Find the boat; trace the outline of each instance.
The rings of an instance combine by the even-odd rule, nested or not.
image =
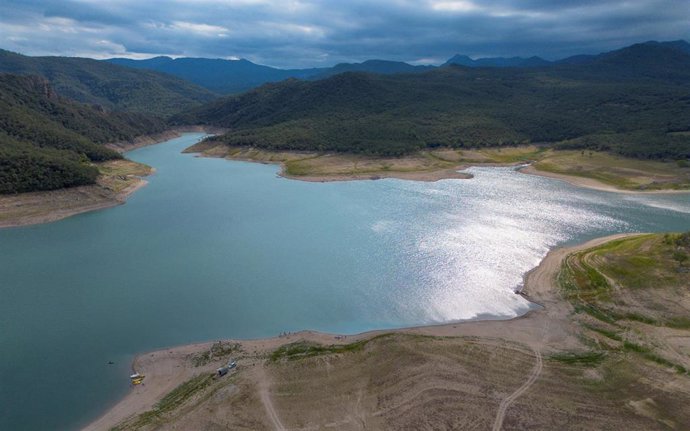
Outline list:
[[[134,385],[138,385],[142,384],[143,380],[144,380],[145,376],[138,373],[133,373],[135,374],[130,375],[130,379],[132,384]]]

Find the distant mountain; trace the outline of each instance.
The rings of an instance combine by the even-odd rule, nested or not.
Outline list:
[[[664,42],[652,41],[636,44],[620,49],[602,53],[595,55],[576,55],[555,61],[553,64],[581,64],[590,63],[596,61],[609,61],[610,59],[637,50],[640,54],[643,47],[649,48],[648,53],[653,56],[656,55],[656,48],[663,48],[675,50],[690,55],[690,43],[682,40]]]
[[[475,60],[465,55],[460,55],[458,54],[448,60],[444,65],[445,66],[453,64],[469,67],[513,67],[518,68],[547,66],[553,63],[536,56],[527,58],[519,57],[512,57],[508,58],[504,57],[480,58]]]
[[[129,140],[139,135],[163,131],[167,126],[161,119],[143,114],[119,112],[110,112],[74,102],[57,94],[45,78],[36,76],[24,76],[0,73],[0,193],[12,193],[54,189],[93,183],[99,172],[90,162],[119,158],[119,154],[101,145],[109,142]]]
[[[435,66],[425,65],[421,65],[417,66],[402,62],[381,60],[368,60],[361,63],[341,63],[331,68],[325,69],[320,73],[312,76],[311,79],[320,79],[342,73],[349,72],[361,72],[382,74],[415,73],[427,71],[435,68]]]
[[[115,58],[104,61],[114,64],[131,68],[157,71],[172,75],[194,83],[218,94],[237,94],[270,82],[277,82],[292,78],[307,80],[323,79],[340,73],[351,72],[362,72],[380,74],[418,73],[434,69],[434,65],[417,66],[402,62],[382,60],[368,60],[361,63],[343,63],[328,68],[282,69],[256,64],[244,59],[238,60],[195,58],[184,58],[157,57],[149,59],[138,60]],[[473,59],[465,55],[455,55],[442,66],[457,65],[476,68],[527,68],[544,67],[561,64],[587,64],[602,55],[579,55],[552,62],[536,56],[527,58],[521,57],[497,57]],[[647,42],[647,44],[656,44],[690,52],[690,44],[684,41],[672,42]]]
[[[648,80],[680,83],[686,83],[690,73],[690,45],[685,41],[667,42],[656,42],[652,41],[632,45],[624,48],[589,57],[579,56],[573,62],[573,57],[563,60],[554,66],[564,74],[574,79],[583,78],[593,79],[608,78],[635,80],[648,79]]]
[[[213,139],[219,143],[283,150],[315,150],[387,155],[398,155],[438,146],[465,148],[492,145],[508,145],[532,142],[557,144],[571,148],[595,148],[643,158],[690,158],[690,136],[677,131],[690,131],[690,56],[675,48],[657,44],[641,44],[606,54],[583,64],[562,64],[541,68],[470,68],[451,65],[422,73],[383,75],[348,72],[317,81],[291,80],[263,86],[238,96],[223,98],[174,117],[170,121],[182,124],[206,124],[230,128],[231,132]]]
[[[238,60],[211,59],[201,58],[184,58],[156,57],[151,59],[141,60],[135,60],[120,58],[114,58],[105,61],[110,63],[131,68],[152,70],[176,76],[196,84],[219,94],[228,94],[239,93],[258,86],[267,82],[275,82],[290,78],[297,78],[304,79],[320,73],[323,69],[279,69],[256,64],[244,59]]]
[[[306,79],[320,79],[337,74],[352,71],[385,74],[422,72],[433,68],[433,66],[415,66],[402,62],[379,60],[369,60],[362,63],[342,63],[330,68],[280,69],[256,64],[244,59],[234,60],[195,58],[184,58],[156,57],[145,60],[136,60],[117,58],[106,60],[111,63],[132,68],[153,70],[170,74],[189,81],[220,94],[237,94],[266,83],[282,81],[289,78]]]
[[[36,75],[45,77],[59,94],[80,102],[99,105],[109,109],[136,112],[152,113],[165,116],[210,100],[217,96],[209,91],[179,78],[151,71],[137,70],[91,59],[66,57],[30,57],[0,49],[0,72],[24,75]]]

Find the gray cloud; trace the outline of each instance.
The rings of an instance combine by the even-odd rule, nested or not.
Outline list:
[[[243,57],[259,63],[285,67],[325,66],[341,62],[380,58],[416,62],[441,62],[457,52],[473,56],[530,55],[558,58],[579,53],[595,53],[646,40],[690,39],[690,4],[685,0],[385,0],[378,1],[278,0],[125,0],[113,1],[89,0],[3,0],[0,5],[0,47],[30,55],[71,55],[101,58],[120,56],[139,58],[157,55],[211,57]]]

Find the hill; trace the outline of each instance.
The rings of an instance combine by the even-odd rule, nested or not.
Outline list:
[[[267,83],[277,82],[292,78],[307,80],[321,79],[341,73],[355,71],[382,74],[409,73],[425,71],[435,68],[432,66],[415,66],[402,62],[379,60],[370,60],[360,63],[342,63],[329,68],[282,69],[256,64],[244,59],[236,60],[196,58],[184,58],[156,57],[151,59],[141,60],[136,60],[121,58],[114,58],[105,61],[115,64],[132,68],[152,70],[176,76],[194,83],[220,94],[234,94],[243,92]]]
[[[196,58],[184,58],[157,57],[146,60],[135,60],[120,58],[105,60],[110,63],[137,69],[158,71],[178,77],[194,83],[219,94],[228,94],[239,93],[269,82],[281,81],[290,78],[308,78],[319,73],[321,69],[304,69],[284,70],[256,64],[244,59],[236,60]]]
[[[100,105],[108,109],[156,114],[166,116],[211,100],[216,96],[209,91],[175,77],[152,71],[137,70],[91,59],[64,57],[29,57],[0,49],[0,72],[23,75],[36,75],[46,77],[59,94],[83,103]]]
[[[424,65],[416,66],[404,62],[380,60],[368,60],[361,63],[342,63],[327,69],[320,73],[312,77],[312,79],[319,79],[347,72],[363,72],[381,74],[416,73],[432,70],[435,66]]]
[[[91,163],[120,158],[120,154],[102,146],[106,142],[128,140],[142,134],[163,131],[167,126],[160,118],[134,113],[110,112],[73,102],[58,95],[43,77],[0,74],[0,193],[14,193],[41,190],[48,190],[94,183],[99,172]]]
[[[527,58],[519,57],[512,57],[508,58],[504,57],[500,57],[480,58],[475,60],[465,55],[458,54],[448,60],[444,65],[445,66],[454,64],[469,67],[538,67],[547,66],[553,63],[536,56]]]
[[[268,84],[239,96],[224,98],[172,118],[172,123],[212,125],[234,129],[231,133],[214,138],[216,142],[269,149],[335,151],[382,155],[400,155],[426,148],[444,146],[459,148],[530,143],[555,143],[566,148],[594,148],[642,158],[690,158],[690,56],[675,48],[657,44],[643,44],[610,53],[583,64],[565,64],[544,68],[467,68],[453,65],[418,74],[380,75],[348,72],[312,83],[291,80],[276,84]]]

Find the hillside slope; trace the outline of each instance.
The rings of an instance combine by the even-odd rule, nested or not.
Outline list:
[[[195,58],[183,58],[173,59],[169,57],[157,57],[146,60],[135,60],[120,58],[105,60],[110,63],[136,69],[157,71],[175,76],[196,84],[219,94],[230,94],[239,93],[269,82],[275,82],[290,78],[307,78],[318,73],[320,69],[286,70],[256,64],[244,59],[238,60]]]
[[[551,142],[570,148],[591,148],[614,151],[628,156],[650,158],[690,158],[690,55],[668,46],[643,44],[611,53],[588,63],[540,68],[470,68],[451,66],[420,74],[386,75],[347,73],[314,82],[288,81],[267,85],[238,96],[220,99],[171,119],[176,124],[204,124],[230,128],[232,132],[213,139],[227,144],[271,149],[337,151],[386,155],[399,155],[430,147],[447,146],[455,148]]]
[[[0,193],[14,193],[41,190],[48,190],[94,183],[99,172],[90,162],[103,161],[122,157],[117,153],[100,144],[115,141],[128,140],[142,134],[160,132],[168,126],[157,117],[134,113],[108,112],[85,105],[79,104],[58,95],[44,78],[33,76],[22,76],[0,73]]]
[[[59,94],[83,103],[100,105],[106,108],[124,111],[148,113],[166,116],[211,100],[216,96],[212,92],[178,78],[152,71],[133,69],[91,59],[66,57],[30,57],[0,49],[0,72],[23,75],[35,75],[45,77]]]

